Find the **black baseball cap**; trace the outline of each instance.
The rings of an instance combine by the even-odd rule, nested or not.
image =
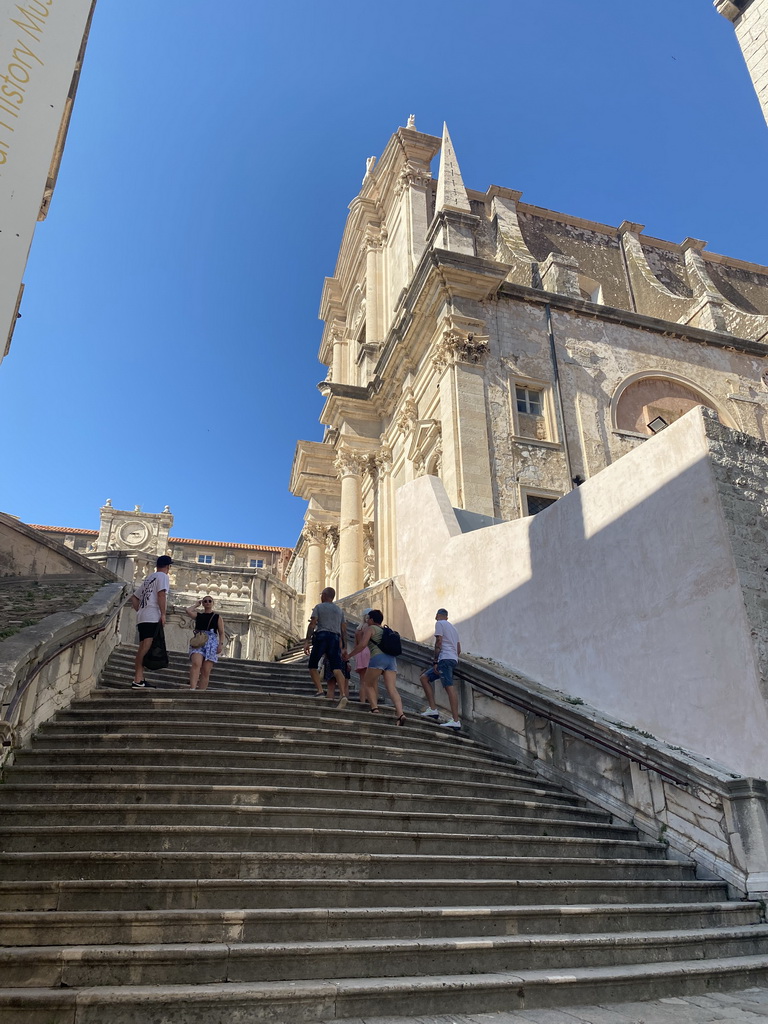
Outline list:
[[[166,555],[158,556],[156,563],[156,567],[159,568],[165,567],[173,564],[173,560],[170,556]]]

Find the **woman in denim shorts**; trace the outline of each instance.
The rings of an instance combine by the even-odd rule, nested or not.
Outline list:
[[[379,677],[383,674],[385,687],[394,704],[397,726],[403,726],[406,720],[401,699],[396,686],[397,661],[395,657],[382,652],[378,646],[382,636],[383,613],[377,609],[372,609],[365,618],[365,625],[358,642],[348,656],[350,658],[356,655],[367,646],[370,651],[370,662],[361,683],[361,701],[365,699],[369,700],[371,713],[379,714],[377,690]]]

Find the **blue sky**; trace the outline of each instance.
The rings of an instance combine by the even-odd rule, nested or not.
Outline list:
[[[286,489],[296,439],[321,440],[317,311],[324,277],[332,275],[348,205],[360,187],[367,156],[381,153],[391,133],[414,112],[418,129],[438,135],[447,120],[467,187],[483,190],[493,183],[524,191],[524,201],[611,224],[639,220],[650,234],[679,242],[688,235],[708,240],[711,251],[768,264],[768,214],[764,200],[768,134],[730,24],[705,0],[572,0],[362,4],[348,0],[278,4],[256,0],[99,0],[62,167],[48,220],[38,226],[25,279],[26,291],[10,354],[0,367],[0,399],[5,427],[0,507],[29,522],[98,528],[98,508],[109,496],[117,507],[159,511],[169,503],[179,536],[292,546],[300,529],[305,506]]]

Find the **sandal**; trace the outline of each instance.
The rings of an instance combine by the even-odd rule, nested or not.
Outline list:
[[[380,713],[380,709],[377,705],[376,707],[371,707],[370,709],[370,713],[374,714],[378,714]]]
[[[397,717],[396,721],[396,725],[399,726],[403,726],[405,723],[407,719],[406,720],[406,715],[404,713]]]

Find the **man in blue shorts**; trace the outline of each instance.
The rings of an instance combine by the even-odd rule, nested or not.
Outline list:
[[[448,620],[448,611],[441,607],[436,614],[434,657],[434,665],[421,674],[420,679],[430,707],[422,713],[422,717],[438,720],[439,714],[436,705],[433,684],[439,677],[448,697],[452,718],[440,726],[448,729],[459,730],[461,726],[458,708],[458,697],[455,690],[453,677],[461,651],[461,647],[457,630]]]
[[[337,706],[340,710],[348,703],[348,686],[342,667],[342,648],[346,648],[346,624],[342,607],[334,603],[335,589],[328,587],[321,592],[321,602],[313,608],[304,650],[304,654],[309,654],[309,671],[316,690],[315,696],[324,696],[319,669],[320,659],[325,656],[339,688],[341,698]]]

